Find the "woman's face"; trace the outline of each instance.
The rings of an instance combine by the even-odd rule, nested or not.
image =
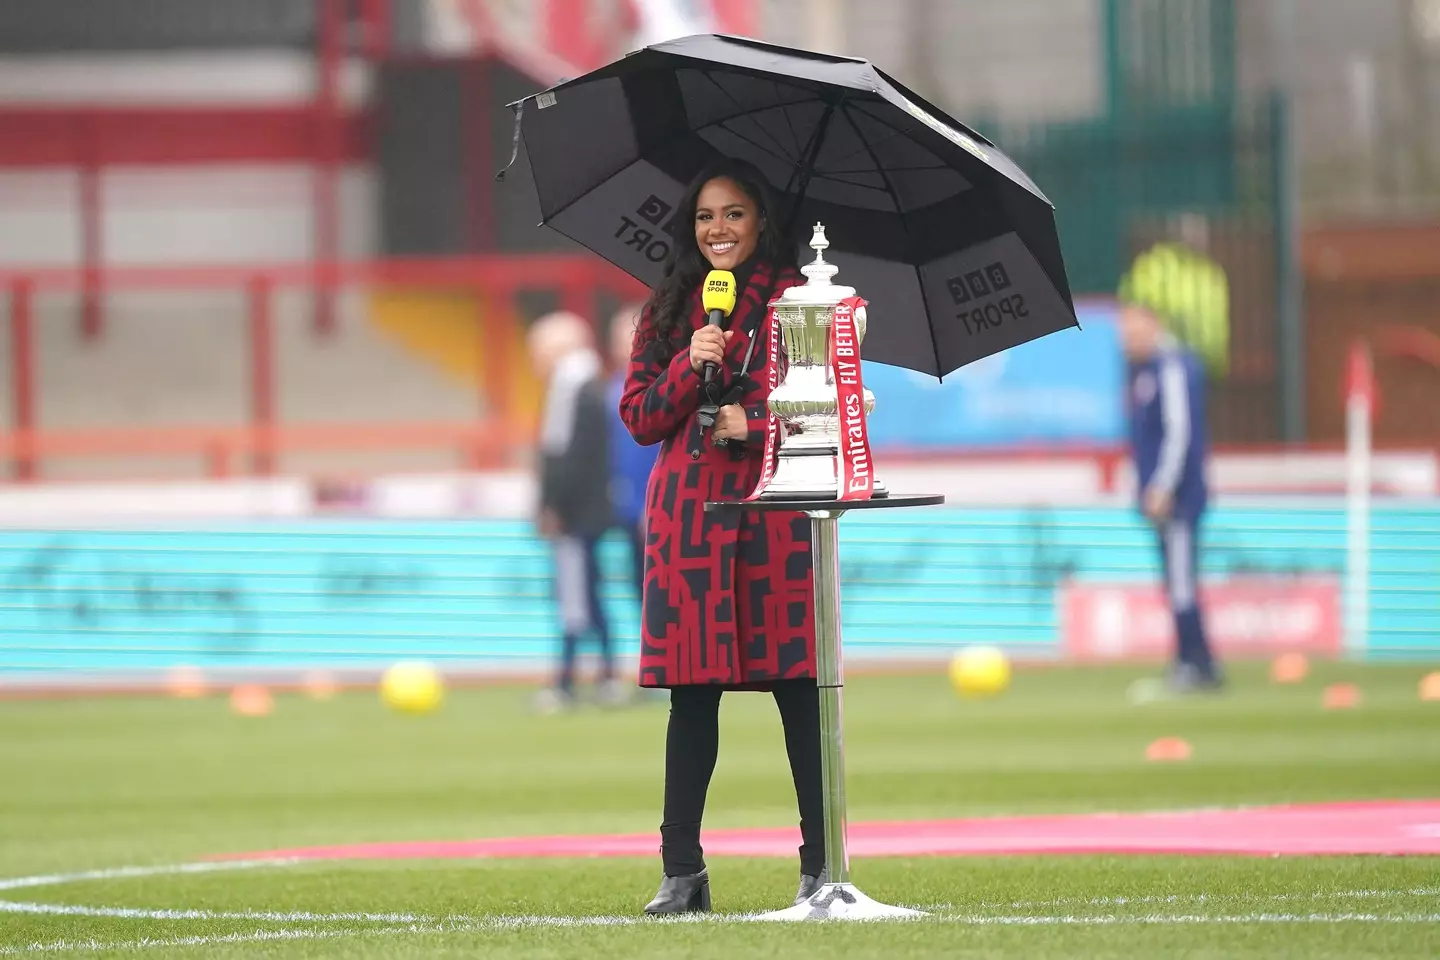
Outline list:
[[[751,256],[757,247],[761,226],[760,216],[755,204],[740,186],[729,178],[719,177],[706,182],[698,197],[694,224],[697,244],[714,269],[732,271]]]

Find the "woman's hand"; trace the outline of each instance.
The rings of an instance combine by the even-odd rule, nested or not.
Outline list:
[[[749,431],[748,422],[744,408],[736,403],[720,407],[712,431],[713,438],[717,440],[727,440],[744,441],[748,436]]]
[[[723,364],[727,347],[733,336],[734,331],[724,331],[718,327],[708,324],[693,333],[689,349],[689,357],[692,370],[697,373],[702,372],[705,362],[712,362],[718,365]]]

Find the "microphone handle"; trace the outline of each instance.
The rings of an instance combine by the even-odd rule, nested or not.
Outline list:
[[[702,370],[704,383],[708,385],[713,382],[718,373],[718,365],[711,361],[705,361]],[[710,326],[720,327],[725,315],[720,309],[711,309],[708,314],[708,322]]]

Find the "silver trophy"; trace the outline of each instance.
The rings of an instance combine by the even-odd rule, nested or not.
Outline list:
[[[768,408],[781,422],[778,464],[759,497],[769,500],[835,500],[840,492],[841,420],[838,413],[836,374],[830,361],[834,310],[843,301],[857,295],[855,288],[831,283],[839,267],[824,260],[824,250],[829,247],[822,224],[816,224],[810,247],[816,251],[815,260],[800,270],[809,279],[805,285],[789,288],[772,301],[789,365],[783,380],[770,395]],[[864,306],[854,312],[857,346],[863,341],[868,323]],[[863,394],[863,407],[867,419],[874,407],[874,396],[867,388]],[[887,489],[877,477],[873,485],[872,497],[886,497]]]

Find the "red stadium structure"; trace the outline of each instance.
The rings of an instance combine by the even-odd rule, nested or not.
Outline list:
[[[510,255],[500,252],[489,220],[488,195],[471,196],[470,249],[461,255],[347,261],[341,257],[338,181],[344,165],[376,160],[378,111],[374,103],[347,104],[341,90],[346,60],[356,58],[373,67],[438,58],[392,49],[392,9],[388,0],[319,0],[315,34],[313,98],[308,102],[36,102],[0,106],[0,171],[74,171],[79,263],[67,266],[11,269],[0,263],[0,289],[9,301],[11,428],[0,440],[18,481],[37,479],[36,460],[73,455],[184,452],[203,458],[209,475],[226,475],[247,460],[261,474],[274,468],[274,451],[288,447],[456,446],[470,465],[505,458],[493,438],[504,434],[507,369],[497,354],[487,358],[482,387],[490,399],[485,423],[393,427],[281,425],[276,418],[271,302],[277,289],[302,288],[313,294],[313,323],[318,336],[334,330],[334,294],[346,285],[433,285],[476,291],[492,306],[484,323],[517,323],[515,297],[522,290],[549,290],[563,306],[590,314],[596,291],[633,296],[636,285],[608,266],[582,254]],[[245,290],[248,301],[249,424],[245,428],[219,427],[48,430],[38,421],[35,298],[48,292],[78,293],[78,333],[89,342],[104,337],[106,294],[135,289],[228,289]],[[307,262],[227,263],[199,266],[115,266],[105,250],[105,173],[127,168],[195,168],[233,164],[305,166],[310,170],[311,255]],[[458,58],[473,65],[497,59],[542,86],[581,70],[565,59],[593,66],[613,55],[625,22],[607,44],[587,27],[588,0],[550,0],[543,21],[548,30],[548,50],[524,48],[499,37],[481,0],[460,4],[475,42]],[[483,133],[467,134],[466,161],[478,183],[503,162],[501,146]],[[722,3],[728,29],[748,31],[750,3]],[[493,99],[483,84],[469,93],[480,104]]]
[[[536,0],[534,18],[539,44],[528,45],[502,35],[485,0],[460,0],[450,5],[466,22],[468,47],[437,53],[398,45],[391,0],[317,0],[313,47],[307,53],[314,77],[301,100],[45,101],[0,103],[0,171],[73,171],[76,262],[60,266],[0,264],[0,296],[8,301],[9,426],[0,424],[0,455],[17,481],[39,480],[44,462],[79,457],[127,458],[160,454],[193,457],[200,472],[213,477],[272,472],[285,451],[444,449],[469,468],[504,467],[530,439],[507,407],[514,372],[498,350],[483,354],[474,419],[385,424],[346,421],[288,422],[278,413],[274,300],[285,291],[309,293],[316,336],[334,332],[336,294],[345,288],[430,287],[470,292],[487,306],[476,313],[485,341],[502,342],[523,319],[525,296],[543,292],[558,305],[594,317],[598,299],[634,297],[641,288],[622,273],[526,222],[505,224],[490,175],[509,158],[509,132],[471,119],[499,109],[508,91],[486,64],[501,63],[530,90],[590,69],[623,52],[642,17],[633,0]],[[103,427],[46,424],[40,413],[37,299],[59,293],[75,299],[77,336],[90,343],[105,338],[108,294],[156,291],[232,291],[245,297],[245,422]],[[451,66],[463,89],[459,165],[465,174],[458,238],[445,252],[371,254],[350,259],[343,254],[339,182],[346,166],[381,163],[386,104],[347,93],[346,70],[358,62],[377,77]],[[199,169],[236,165],[306,170],[310,229],[307,258],[178,264],[164,261],[119,263],[106,245],[106,174],[121,170]],[[963,459],[981,470],[1060,460],[1101,477],[1091,485],[1110,493],[1124,486],[1124,455],[1117,449],[970,451]],[[1280,448],[1228,451],[1229,490],[1272,489]],[[1342,486],[1329,461],[1344,460],[1338,436],[1329,445],[1284,453],[1298,464],[1293,484],[1314,491]],[[1440,363],[1440,339],[1418,327],[1376,330],[1378,356]],[[755,35],[761,30],[757,0],[709,0],[712,25],[721,32]],[[1408,455],[1430,459],[1435,451],[1412,446]]]

